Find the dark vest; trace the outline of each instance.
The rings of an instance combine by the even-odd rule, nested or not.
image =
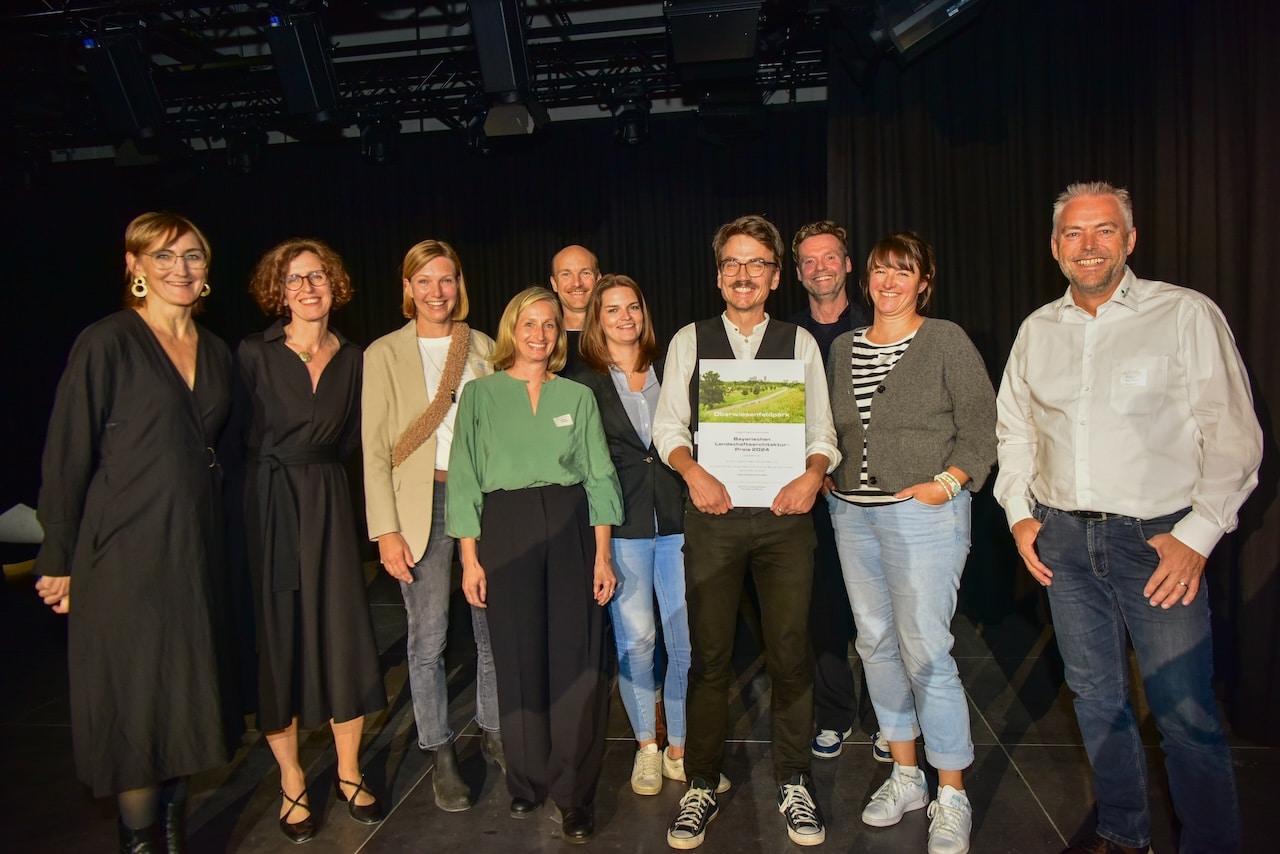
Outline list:
[[[697,459],[698,412],[698,397],[700,377],[698,361],[702,359],[736,359],[721,316],[695,323],[697,345],[694,368],[689,385],[690,417],[690,432],[694,442],[694,459]],[[795,349],[796,325],[771,318],[767,325],[755,358],[760,359],[795,359]]]

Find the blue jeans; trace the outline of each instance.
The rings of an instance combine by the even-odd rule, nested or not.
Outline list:
[[[686,603],[683,553],[684,534],[674,534],[646,539],[613,539],[611,543],[614,567],[619,584],[610,606],[619,663],[619,691],[637,741],[650,741],[656,738],[655,654],[657,633],[654,605],[656,596],[667,660],[663,697],[669,743],[677,747],[684,747],[686,734],[685,709],[690,659],[690,643]]]
[[[890,741],[910,741],[923,731],[926,757],[934,769],[963,770],[973,762],[968,704],[951,651],[954,641],[951,630],[960,582],[970,544],[970,496],[963,489],[955,499],[936,507],[911,499],[890,505],[859,506],[828,496],[828,502],[845,583],[857,629],[856,648],[862,660],[867,688],[883,736]]]
[[[448,722],[448,686],[444,659],[448,630],[452,569],[455,541],[445,533],[445,483],[436,482],[433,495],[432,522],[427,548],[418,563],[412,567],[413,584],[399,583],[407,615],[407,650],[408,672],[420,749],[430,750],[451,742],[455,735]],[[495,671],[484,610],[472,608],[472,626],[477,649],[476,698],[476,721],[483,730],[498,731],[499,723]]]
[[[1038,504],[1033,514],[1042,525],[1036,543],[1040,559],[1055,573],[1047,592],[1068,686],[1075,694],[1074,707],[1094,775],[1099,835],[1119,844],[1144,849],[1149,843],[1148,778],[1144,750],[1129,697],[1126,633],[1133,642],[1148,704],[1159,729],[1174,806],[1182,825],[1181,852],[1240,851],[1240,818],[1231,759],[1212,689],[1212,644],[1205,582],[1190,606],[1152,607],[1142,590],[1159,563],[1157,552],[1146,542],[1155,534],[1168,533],[1187,510],[1149,520],[1112,516],[1102,521],[1087,521]]]

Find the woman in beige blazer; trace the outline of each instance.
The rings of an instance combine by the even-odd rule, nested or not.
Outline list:
[[[455,541],[445,534],[445,486],[456,404],[466,381],[492,373],[488,358],[494,344],[491,338],[462,324],[469,308],[461,263],[453,247],[441,241],[425,240],[410,248],[403,262],[403,312],[409,323],[373,342],[365,352],[362,403],[362,434],[367,520],[370,539],[378,543],[380,561],[387,572],[400,583],[408,618],[407,654],[419,749],[435,753],[434,795],[438,808],[452,812],[467,810],[475,801],[469,785],[459,776],[453,730],[449,727],[447,680],[444,663]],[[472,622],[478,653],[476,685],[476,720],[483,732],[482,749],[487,758],[504,767],[493,662],[484,610],[472,608]]]

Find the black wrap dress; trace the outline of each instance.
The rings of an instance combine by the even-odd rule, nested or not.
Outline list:
[[[286,346],[282,321],[245,339],[236,351],[240,374],[250,407],[246,454],[245,528],[254,593],[259,669],[259,727],[265,731],[283,729],[296,715],[304,727],[349,720],[385,708],[386,698],[367,599],[355,519],[347,477],[341,461],[359,449],[362,350],[339,335],[340,348],[323,372],[313,393],[308,367]]]
[[[75,759],[79,778],[101,797],[200,771],[225,763],[242,727],[228,655],[227,598],[220,468],[212,449],[228,415],[232,359],[225,343],[199,326],[195,386],[189,388],[144,320],[129,309],[94,323],[78,337],[57,390],[45,447],[38,513],[46,535],[35,567],[41,575],[72,575],[69,633],[70,702]]]

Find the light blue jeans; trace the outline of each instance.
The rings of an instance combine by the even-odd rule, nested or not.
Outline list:
[[[455,736],[448,719],[448,687],[444,656],[447,641],[453,560],[456,542],[445,533],[445,483],[436,482],[433,495],[432,521],[427,550],[412,570],[413,584],[399,583],[407,615],[407,650],[408,672],[420,749],[431,750],[451,742]],[[496,731],[500,728],[494,666],[485,612],[472,607],[472,626],[477,649],[476,696],[476,722],[485,731]]]
[[[965,770],[973,761],[968,704],[951,651],[954,641],[951,630],[960,582],[970,544],[970,495],[963,489],[955,499],[935,507],[912,499],[891,505],[861,506],[828,497],[842,570],[857,628],[856,648],[862,660],[867,687],[883,736],[890,741],[909,741],[923,731],[926,759],[937,770]]]
[[[690,639],[686,604],[683,553],[684,534],[674,534],[646,539],[612,539],[611,547],[618,588],[609,606],[614,630],[619,666],[619,691],[637,741],[650,741],[656,738],[656,687],[655,671],[656,625],[654,603],[656,597],[667,661],[663,697],[669,744],[684,747],[686,734],[685,709],[690,661]]]

